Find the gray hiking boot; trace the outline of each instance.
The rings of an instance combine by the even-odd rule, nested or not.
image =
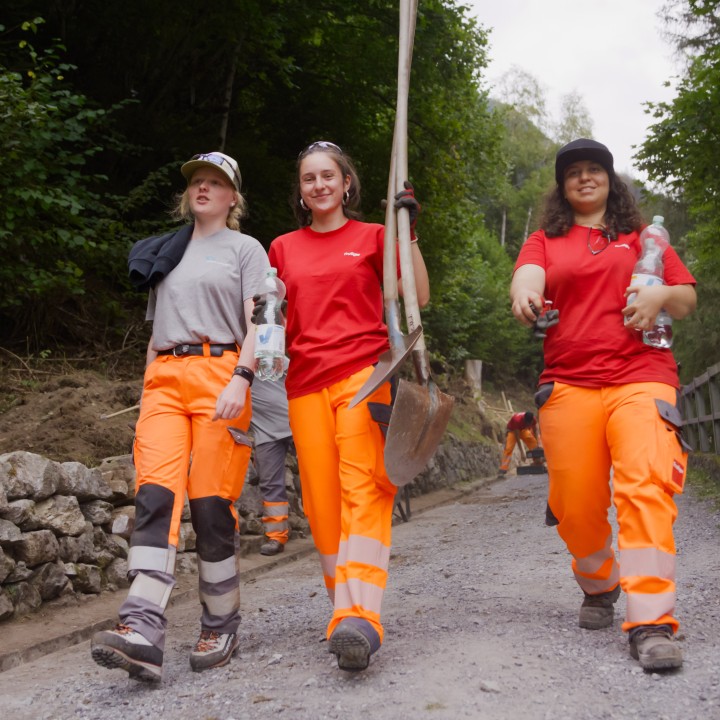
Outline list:
[[[93,636],[91,644],[91,654],[94,661],[98,664],[109,669],[118,668],[127,671],[132,679],[146,681],[157,682],[161,680],[163,657],[163,651],[154,646],[139,633],[128,626],[123,624],[118,624],[114,629],[98,632]]]
[[[613,623],[614,617],[614,605],[618,598],[620,593],[620,584],[612,590],[604,593],[592,595],[586,593],[579,612],[579,627],[593,630],[604,628],[609,626]]]
[[[236,633],[220,633],[203,629],[190,656],[190,664],[193,671],[198,672],[209,669],[220,667],[228,663],[240,643]]]
[[[265,556],[271,556],[276,555],[284,551],[284,544],[277,540],[273,539],[269,539],[268,541],[261,545],[259,552]]]
[[[353,672],[365,670],[369,664],[371,655],[379,649],[380,645],[379,635],[370,622],[362,618],[350,617],[342,620],[334,630],[329,641],[329,652],[336,655],[339,669]]]
[[[632,629],[629,636],[631,656],[639,662],[643,669],[653,671],[681,668],[683,661],[682,650],[672,639],[672,628],[667,625],[647,625],[637,627]]]

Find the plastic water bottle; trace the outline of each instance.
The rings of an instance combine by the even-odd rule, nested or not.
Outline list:
[[[634,268],[630,284],[650,286],[664,284],[664,272],[663,255],[670,243],[669,235],[663,224],[664,220],[663,216],[653,216],[653,223],[643,230],[640,237],[642,252]],[[672,346],[672,317],[662,308],[658,313],[654,327],[648,331],[643,331],[643,342],[653,347],[668,349]],[[633,293],[628,297],[627,304],[631,304],[637,295]],[[626,316],[625,323],[629,322]]]
[[[282,312],[282,302],[285,297],[286,289],[284,284],[277,276],[277,268],[269,268],[260,290],[265,300],[265,307],[259,319],[262,323],[257,325],[255,340],[255,350],[254,354],[258,361],[255,373],[256,377],[261,380],[278,380],[283,376],[284,370],[285,346],[285,335],[284,320]]]

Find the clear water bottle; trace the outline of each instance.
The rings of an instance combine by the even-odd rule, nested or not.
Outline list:
[[[634,268],[630,284],[650,286],[664,284],[664,272],[663,255],[670,243],[669,235],[663,224],[664,220],[663,216],[654,216],[652,224],[646,227],[642,232],[640,237],[642,252]],[[657,316],[655,325],[650,331],[643,331],[643,342],[653,347],[668,349],[672,346],[672,319],[665,309],[661,309]],[[637,296],[633,293],[628,297],[627,304],[631,304]],[[625,323],[629,322],[626,316]]]
[[[261,293],[265,301],[265,307],[261,314],[256,330],[254,356],[258,360],[255,375],[260,380],[278,380],[283,376],[284,370],[285,346],[285,335],[284,320],[282,312],[282,302],[285,297],[286,289],[284,283],[277,276],[277,268],[269,268],[261,286]]]

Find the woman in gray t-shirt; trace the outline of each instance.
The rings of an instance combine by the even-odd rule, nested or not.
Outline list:
[[[147,317],[153,324],[134,448],[136,472],[136,520],[128,558],[129,594],[119,611],[120,623],[112,630],[95,633],[91,655],[101,666],[126,669],[133,678],[156,681],[161,679],[166,624],[165,609],[175,581],[174,567],[184,501],[188,497],[196,543],[202,610],[200,636],[189,657],[192,670],[199,671],[227,664],[238,645],[239,582],[234,543],[238,520],[233,504],[240,495],[250,456],[250,446],[234,440],[243,438],[251,420],[250,388],[254,375],[254,326],[251,321],[253,298],[270,263],[259,241],[240,232],[239,221],[246,211],[237,161],[221,152],[194,156],[180,168],[189,185],[177,202],[176,217],[189,223],[178,231],[136,243],[129,258],[131,282],[150,290]]]

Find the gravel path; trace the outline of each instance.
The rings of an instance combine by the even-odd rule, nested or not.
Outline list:
[[[240,652],[227,667],[200,674],[192,673],[186,659],[197,632],[198,606],[186,601],[169,609],[170,628],[163,682],[155,687],[130,681],[123,672],[101,669],[92,662],[87,642],[0,674],[0,703],[4,717],[16,720],[133,720],[142,718],[184,720],[325,719],[368,720],[481,718],[485,720],[558,720],[720,718],[720,604],[718,600],[720,513],[707,502],[689,495],[679,499],[680,514],[676,527],[679,553],[678,610],[686,665],[674,674],[646,674],[629,656],[626,637],[619,631],[625,598],[619,599],[614,627],[598,631],[581,630],[576,623],[581,594],[573,581],[566,552],[555,531],[544,526],[545,476],[511,477],[477,489],[457,502],[414,515],[411,522],[395,527],[390,582],[383,606],[387,640],[365,673],[349,674],[338,670],[323,638],[329,610],[315,555],[281,566],[243,585],[243,641]]]

